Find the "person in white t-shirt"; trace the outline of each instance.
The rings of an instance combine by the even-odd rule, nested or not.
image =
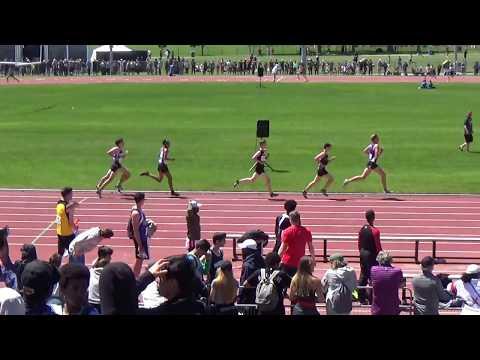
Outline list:
[[[273,82],[276,82],[276,75],[280,69],[280,65],[277,63],[276,63],[273,68],[271,72],[273,76]]]
[[[94,227],[83,232],[77,235],[71,243],[69,247],[70,262],[77,262],[85,264],[85,253],[89,252],[95,248],[104,239],[109,239],[114,235],[112,229],[102,229],[99,227]]]
[[[97,309],[98,312],[101,313],[101,302],[99,288],[99,280],[104,268],[111,262],[111,258],[113,254],[113,249],[108,246],[100,246],[98,249],[97,258],[92,265],[90,269],[90,276],[88,292],[88,299],[89,305]]]
[[[480,315],[480,266],[471,263],[467,268],[461,279],[451,283],[447,286],[447,290],[457,297],[462,299],[464,303],[461,314],[473,314]]]

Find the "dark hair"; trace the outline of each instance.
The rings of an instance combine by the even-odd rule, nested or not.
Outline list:
[[[135,192],[134,199],[137,204],[141,201],[145,199],[145,194],[142,192],[137,192],[136,194]]]
[[[371,224],[372,224],[375,219],[375,213],[373,209],[370,209],[365,212],[365,217],[368,223]]]
[[[60,268],[60,279],[59,283],[60,289],[64,289],[67,287],[70,280],[76,280],[76,279],[89,281],[90,277],[90,273],[87,267],[84,265],[76,263],[68,263]]]
[[[167,258],[169,264],[167,270],[166,279],[174,279],[177,281],[179,289],[179,296],[186,296],[190,295],[193,289],[196,276],[195,275],[195,270],[193,262],[185,255],[179,256],[172,256]]]
[[[270,252],[272,253],[268,253],[265,257],[265,263],[267,268],[269,269],[273,269],[277,268],[280,263],[281,259],[277,252]]]
[[[220,241],[223,240],[225,240],[227,235],[226,233],[215,233],[212,238],[213,244],[215,244]]]
[[[463,275],[462,273],[461,280],[465,283],[470,283],[471,280],[474,279],[480,278],[480,273],[469,274],[465,273]]]
[[[99,258],[103,258],[109,256],[110,256],[113,254],[113,250],[111,247],[107,246],[100,246],[98,249],[97,254]]]
[[[295,210],[297,205],[297,202],[294,200],[286,200],[284,204],[284,209],[289,213]]]
[[[114,234],[112,230],[108,228],[106,229],[101,229],[100,232],[100,236],[104,237],[105,238],[111,238]]]
[[[323,148],[325,149],[332,146],[330,143],[325,143]]]
[[[4,247],[7,242],[8,232],[8,228],[6,227],[0,229],[0,249]]]
[[[120,138],[116,140],[115,143],[116,146],[119,146],[119,144],[124,142],[123,138]]]
[[[60,257],[62,256],[57,253],[55,253],[51,255],[48,262],[49,262],[49,264],[56,268],[60,267],[62,258]]]
[[[195,247],[196,249],[200,249],[204,251],[206,251],[210,250],[211,244],[205,239],[203,239],[197,242]]]
[[[170,145],[170,142],[166,137],[162,142],[163,145]]]
[[[72,193],[73,189],[70,187],[65,187],[61,190],[61,194],[64,199],[68,194]]]
[[[434,266],[435,262],[434,258],[430,256],[426,256],[421,260],[421,264],[422,268],[426,268]]]

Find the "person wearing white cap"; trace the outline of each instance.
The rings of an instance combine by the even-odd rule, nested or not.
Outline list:
[[[186,247],[188,252],[192,251],[196,245],[196,241],[201,240],[201,235],[200,218],[198,214],[199,212],[199,208],[203,205],[194,200],[190,200],[188,204],[187,210],[187,214],[186,218],[187,228]]]
[[[242,249],[243,261],[240,280],[240,284],[244,284],[244,283],[255,271],[265,267],[265,262],[259,250],[258,245],[256,241],[252,239],[246,239],[238,246]],[[241,288],[239,294],[239,303],[244,304],[255,304],[255,288]]]
[[[470,264],[460,279],[450,284],[447,288],[453,295],[463,300],[464,304],[462,308],[462,314],[471,314],[480,315],[480,266],[474,264]]]

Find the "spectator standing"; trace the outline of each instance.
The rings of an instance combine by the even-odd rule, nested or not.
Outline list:
[[[469,112],[466,119],[464,123],[464,134],[465,142],[458,147],[459,151],[463,151],[466,145],[467,152],[471,151],[470,150],[470,145],[473,141],[473,129],[472,116],[472,112]]]
[[[18,286],[18,290],[22,290],[21,276],[26,265],[31,262],[35,260],[37,260],[37,255],[35,246],[32,244],[24,244],[21,248],[20,250],[21,254],[21,260],[19,260],[14,263],[15,271],[17,278]]]
[[[209,252],[211,247],[210,243],[205,239],[201,239],[196,245],[195,249],[188,253],[187,257],[192,263],[196,272],[197,277],[203,281],[203,276],[209,274],[211,255]]]
[[[272,311],[267,311],[260,309],[259,312],[260,315],[285,315],[284,299],[291,282],[290,276],[282,270],[280,270],[280,257],[276,252],[268,253],[265,258],[265,267],[257,270],[242,284],[246,287],[257,288],[264,278],[267,278],[273,282],[274,287],[273,291],[277,291],[277,303]],[[264,275],[262,279],[262,271]]]
[[[51,307],[47,304],[47,300],[51,294],[53,289],[53,285],[55,281],[54,276],[54,269],[50,264],[44,261],[35,260],[26,265],[21,278],[23,286],[23,297],[25,304],[25,315],[55,315],[55,314]]]
[[[157,315],[202,315],[206,313],[206,309],[205,304],[198,300],[196,294],[196,271],[190,259],[186,255],[167,258],[167,262],[162,263],[161,270],[159,277],[158,289],[160,296],[164,297],[168,300],[157,307],[148,309],[140,309],[138,313],[148,315],[152,314]]]
[[[9,255],[9,247],[8,240],[9,230],[8,226],[0,229],[0,281],[5,283],[6,287],[18,290],[18,285],[19,279],[17,279],[16,268],[12,262]]]
[[[289,214],[296,209],[297,203],[295,200],[287,200],[284,204],[285,213],[282,214],[276,217],[275,224],[275,230],[276,242],[273,251],[278,252],[282,242],[282,232],[286,229],[290,227],[291,223],[290,224]]]
[[[255,240],[251,239],[247,239],[239,245],[242,250],[243,260],[240,280],[240,284],[244,284],[247,279],[258,270],[265,267],[265,262],[258,248],[258,244]],[[239,294],[239,303],[244,304],[255,304],[255,288],[244,288],[246,287],[240,289]]]
[[[201,204],[194,200],[188,202],[186,221],[187,225],[187,251],[191,251],[195,249],[196,242],[201,239],[201,233],[200,218],[198,214]]]
[[[320,279],[313,275],[315,265],[315,261],[310,256],[303,256],[300,260],[298,267],[298,271],[292,279],[290,289],[290,299],[293,306],[292,315],[320,315],[316,307],[317,300],[323,300],[323,287]]]
[[[0,288],[0,315],[25,315],[25,304],[23,300],[21,295],[16,290],[9,288]]]
[[[58,240],[58,255],[63,256],[66,250],[68,250],[70,243],[74,240],[75,236],[74,211],[79,205],[77,202],[73,201],[73,189],[70,187],[64,187],[61,192],[62,199],[57,202],[56,211],[56,229]]]
[[[467,268],[460,280],[450,283],[447,289],[455,296],[463,301],[462,314],[471,314],[480,315],[480,267],[475,264],[470,264]]]
[[[322,285],[325,290],[326,288],[326,307],[327,315],[349,315],[352,310],[352,294],[357,284],[357,278],[354,269],[349,267],[342,254],[332,254],[329,258],[331,268],[327,270],[322,279]]]
[[[60,279],[59,283],[60,287],[60,294],[64,301],[63,305],[52,305],[55,312],[59,315],[99,315],[97,309],[88,303],[88,290],[90,278],[90,273],[88,269],[85,265],[77,263],[70,263],[63,266],[60,270]]]
[[[107,246],[102,246],[98,248],[97,256],[98,255],[97,259],[94,262],[90,270],[90,277],[88,291],[88,301],[90,305],[95,308],[101,314],[101,302],[99,289],[99,285],[100,277],[102,273],[104,268],[111,262],[111,258],[113,254],[113,249]]]
[[[370,280],[370,271],[372,266],[377,265],[376,257],[382,249],[380,239],[380,230],[374,226],[375,216],[375,211],[370,209],[366,211],[365,215],[367,222],[359,231],[358,242],[358,247],[360,255],[360,265],[361,271],[358,286],[367,286]],[[363,288],[359,292],[359,299],[362,304],[367,304],[367,297],[367,293]],[[371,294],[368,295],[371,304]]]
[[[406,285],[405,279],[401,269],[392,266],[392,257],[387,251],[380,251],[376,259],[379,265],[371,267],[371,278],[373,290],[373,302],[371,308],[372,315],[399,315],[400,311],[400,302],[398,294],[400,288]]]
[[[310,255],[315,260],[315,251],[313,245],[311,231],[301,225],[300,213],[294,209],[289,215],[291,226],[282,232],[282,243],[278,252],[281,257],[281,269],[284,270],[291,278],[295,275],[300,260],[305,254],[305,247],[308,246]]]
[[[452,297],[443,287],[439,278],[433,275],[434,263],[434,259],[430,256],[424,257],[421,262],[421,267],[422,273],[414,278],[412,282],[414,293],[414,315],[438,315],[439,303],[446,303],[452,299]]]
[[[216,267],[217,263],[223,261],[224,256],[223,249],[224,245],[225,247],[227,233],[215,233],[212,238],[213,244],[212,248],[210,249],[211,259],[208,282],[211,283],[216,276],[217,269]]]
[[[55,298],[60,298],[59,287],[59,281],[60,275],[59,270],[61,266],[61,262],[62,260],[61,256],[57,253],[55,253],[50,256],[48,263],[51,265],[54,270],[55,277],[53,290],[51,296]]]
[[[218,315],[239,315],[235,307],[239,285],[233,274],[232,263],[229,261],[222,260],[216,264],[217,272],[215,279],[212,281],[209,299],[210,302],[213,306],[214,313]]]
[[[90,229],[83,232],[76,236],[74,240],[70,244],[69,248],[70,258],[70,262],[74,262],[78,263],[85,264],[85,254],[91,251],[96,248],[101,241],[105,239],[110,239],[114,235],[112,230],[107,228],[103,229],[99,227],[94,227]]]

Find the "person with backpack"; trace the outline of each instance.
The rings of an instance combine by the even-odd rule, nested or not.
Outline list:
[[[262,268],[265,268],[265,261],[260,252],[258,248],[258,244],[255,240],[251,239],[247,239],[239,245],[242,250],[243,261],[240,280],[240,284],[244,284],[247,279],[256,271]],[[242,287],[239,292],[239,297],[238,304],[255,304],[255,299],[256,295],[255,288]]]
[[[348,265],[342,254],[332,254],[329,258],[331,266],[324,275],[322,279],[322,286],[327,289],[326,296],[326,307],[327,315],[350,315],[352,308],[352,294],[357,284],[357,280],[355,270]]]
[[[208,298],[209,291],[204,281],[204,275],[207,275],[209,272],[211,260],[211,256],[210,249],[211,246],[207,239],[202,239],[196,243],[195,249],[190,252],[186,255],[188,260],[192,263],[192,265],[195,270],[196,279],[195,286],[196,294],[200,297]]]
[[[282,214],[276,217],[275,224],[275,230],[276,242],[273,251],[278,253],[281,243],[281,238],[282,232],[291,226],[290,220],[289,218],[289,214],[296,209],[297,203],[295,200],[287,200],[284,204],[285,213]]]
[[[284,299],[291,280],[288,274],[280,269],[280,265],[281,257],[275,252],[271,252],[265,256],[265,267],[257,270],[243,283],[244,287],[251,288],[256,288],[256,295],[255,302],[258,307],[258,311],[259,315],[285,315]]]

